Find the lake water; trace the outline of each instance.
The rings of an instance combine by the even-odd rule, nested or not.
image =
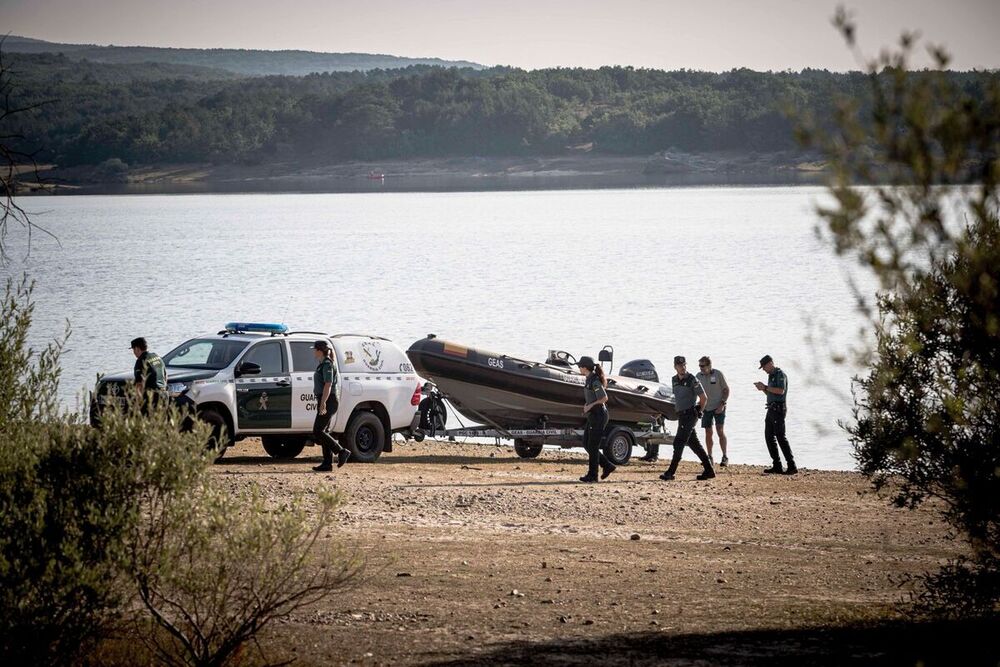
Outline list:
[[[14,229],[8,239],[13,260],[1,270],[11,277],[26,272],[37,281],[34,344],[40,344],[61,332],[67,318],[74,330],[63,360],[63,399],[69,407],[99,372],[131,368],[130,339],[143,334],[160,354],[192,335],[216,330],[230,320],[282,321],[297,329],[373,333],[388,336],[404,347],[427,333],[507,354],[542,360],[550,348],[595,356],[604,344],[614,345],[616,367],[633,358],[651,358],[665,379],[672,373],[672,356],[685,354],[693,371],[699,356],[707,353],[733,386],[727,424],[733,463],[769,463],[763,440],[763,397],[751,384],[765,378],[756,361],[769,353],[790,377],[788,432],[799,466],[832,469],[853,468],[850,445],[836,422],[851,416],[847,397],[853,370],[828,363],[829,354],[855,341],[859,323],[845,279],[845,263],[816,237],[814,208],[824,191],[815,187],[695,187],[650,189],[438,193],[105,195],[28,198],[21,202],[60,243],[36,234],[30,256],[24,260],[23,234]],[[809,332],[820,333],[817,344],[807,341]]]

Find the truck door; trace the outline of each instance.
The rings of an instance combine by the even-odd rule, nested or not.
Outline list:
[[[309,341],[289,341],[292,359],[292,423],[296,431],[311,431],[315,417],[318,397],[314,395],[313,379],[315,370],[318,365],[313,348],[313,343]],[[335,355],[334,358],[334,367],[338,372],[338,381],[333,388],[334,392],[339,392],[339,372]]]
[[[292,386],[284,340],[268,340],[254,344],[243,356],[237,364],[237,370],[242,363],[249,362],[260,365],[260,374],[240,376],[235,379],[238,427],[239,431],[259,432],[292,428]]]

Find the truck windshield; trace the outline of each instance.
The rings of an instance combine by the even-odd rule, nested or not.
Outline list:
[[[182,344],[167,354],[164,358],[165,365],[177,368],[220,370],[228,366],[247,346],[249,342],[221,339],[192,339]]]

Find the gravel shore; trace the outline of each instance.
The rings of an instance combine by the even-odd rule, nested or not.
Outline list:
[[[666,464],[633,462],[596,486],[576,483],[586,464],[581,454],[547,449],[535,460],[518,459],[508,447],[428,442],[399,444],[374,465],[354,464],[327,474],[311,472],[319,451],[308,447],[297,460],[280,462],[269,459],[255,439],[234,447],[214,470],[223,482],[238,488],[253,479],[276,501],[323,488],[343,490],[349,498],[329,536],[358,546],[368,558],[365,577],[351,588],[269,630],[264,637],[269,659],[294,658],[301,664],[545,663],[662,664],[664,642],[689,649],[707,637],[711,646],[729,646],[723,637],[745,636],[740,645],[754,645],[753,633],[763,633],[762,651],[678,651],[674,664],[739,664],[780,657],[812,660],[831,651],[800,637],[789,647],[772,637],[819,627],[836,647],[850,645],[830,634],[838,628],[899,621],[896,606],[906,593],[902,578],[930,570],[959,551],[932,509],[895,510],[856,473],[805,470],[795,477],[762,476],[760,467],[731,465],[710,482],[696,482],[697,464],[685,461],[675,483],[656,479]]]

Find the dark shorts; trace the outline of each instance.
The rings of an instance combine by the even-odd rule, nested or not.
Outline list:
[[[717,413],[713,410],[703,412],[701,420],[701,426],[706,429],[711,428],[712,427],[713,419],[716,426],[723,426],[726,418],[726,410],[721,413]]]

